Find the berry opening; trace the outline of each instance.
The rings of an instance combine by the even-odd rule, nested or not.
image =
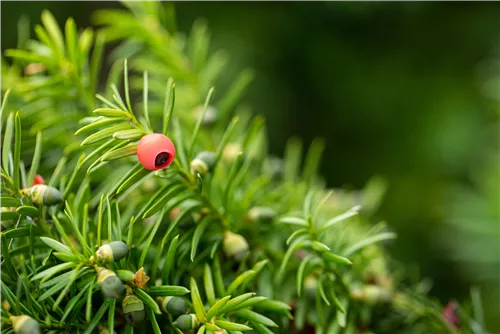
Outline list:
[[[168,163],[171,156],[168,152],[162,152],[158,154],[155,159],[155,165],[156,167],[160,167]]]

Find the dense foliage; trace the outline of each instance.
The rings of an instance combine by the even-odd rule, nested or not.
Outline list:
[[[484,333],[479,302],[470,307],[453,303],[444,308],[427,295],[428,285],[408,275],[405,268],[390,261],[383,245],[396,237],[383,222],[374,222],[372,216],[384,191],[384,182],[374,178],[361,192],[330,192],[317,172],[323,148],[322,140],[315,140],[306,151],[299,140],[292,137],[282,158],[268,156],[264,119],[239,106],[239,100],[253,77],[252,70],[243,70],[224,93],[217,90],[217,83],[223,76],[227,58],[222,52],[209,53],[209,38],[206,26],[198,20],[187,38],[176,30],[171,3],[129,2],[126,10],[101,10],[93,17],[100,30],[79,30],[70,18],[61,30],[49,12],[42,13],[42,25],[34,27],[37,39],[20,39],[19,48],[5,52],[10,61],[2,60],[2,251],[2,333],[67,332],[158,332],[237,333],[250,330],[260,333],[283,333],[312,330],[316,333],[401,332],[422,333]],[[137,160],[138,139],[154,132],[169,136],[175,144],[176,156],[169,168],[155,171],[146,170]],[[100,86],[105,65],[112,63],[104,88]],[[106,46],[113,47],[108,63],[102,59]],[[38,174],[47,180],[45,185],[33,185]]]

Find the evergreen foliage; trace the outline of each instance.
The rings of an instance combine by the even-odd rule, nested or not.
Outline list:
[[[99,29],[78,30],[71,17],[61,29],[48,11],[42,14],[42,25],[35,27],[36,39],[22,38],[17,49],[5,52],[9,60],[2,59],[2,233],[1,311],[2,333],[178,333],[182,332],[207,333],[288,333],[313,329],[317,333],[486,333],[476,312],[466,305],[445,309],[429,295],[427,283],[408,276],[405,267],[390,260],[383,246],[396,237],[383,222],[372,221],[384,188],[383,180],[374,179],[356,194],[329,191],[317,171],[324,144],[319,138],[306,150],[297,138],[290,139],[283,159],[267,155],[265,121],[241,105],[240,100],[254,73],[243,69],[226,89],[218,89],[229,59],[222,51],[210,52],[207,26],[198,20],[187,37],[177,31],[172,3],[152,2],[126,2],[127,10],[101,10],[93,17]],[[138,140],[151,133],[161,133],[173,139],[177,154],[170,168],[155,171],[146,170],[136,159]],[[37,173],[47,179],[46,185],[32,186]],[[108,59],[102,59],[107,47],[113,47]],[[111,64],[108,76],[102,73]]]

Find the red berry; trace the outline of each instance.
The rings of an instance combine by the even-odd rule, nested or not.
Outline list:
[[[444,309],[443,308],[442,314],[445,319],[452,327],[456,328],[458,327],[459,319],[457,312],[457,303],[454,301],[450,301]]]
[[[168,137],[162,134],[150,134],[141,138],[138,144],[137,151],[137,155],[140,163],[148,170],[157,170],[167,168],[172,162],[176,154],[176,150],[174,144]]]
[[[42,176],[38,174],[36,174],[36,175],[33,182],[33,186],[36,185],[44,184],[45,182]]]

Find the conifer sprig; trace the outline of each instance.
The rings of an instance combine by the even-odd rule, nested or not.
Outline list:
[[[357,195],[327,190],[317,172],[325,142],[317,138],[306,151],[298,138],[290,139],[283,159],[268,156],[264,119],[239,106],[240,99],[254,74],[249,70],[242,71],[227,89],[219,88],[218,80],[224,73],[227,57],[221,52],[210,53],[207,25],[197,20],[187,40],[176,30],[172,4],[159,2],[125,2],[127,10],[104,10],[96,13],[94,20],[100,27],[95,34],[90,28],[78,33],[73,19],[68,19],[62,30],[48,12],[42,13],[42,25],[35,28],[37,40],[23,41],[20,48],[5,52],[13,62],[7,70],[9,90],[4,93],[1,107],[2,135],[1,191],[2,333],[72,332],[165,333],[238,333],[250,330],[260,333],[281,333],[314,328],[316,333],[350,333],[369,329],[379,333],[404,330],[486,333],[461,305],[456,310],[460,328],[442,314],[444,308],[427,295],[420,284],[408,284],[397,276],[383,247],[396,236],[383,224],[370,223],[385,186],[373,181]],[[176,158],[167,169],[149,171],[135,158],[140,138],[155,133],[170,137],[176,148]],[[100,89],[104,45],[111,42],[119,43],[107,58],[112,64],[104,90]],[[33,184],[38,174],[43,174],[47,184]]]

